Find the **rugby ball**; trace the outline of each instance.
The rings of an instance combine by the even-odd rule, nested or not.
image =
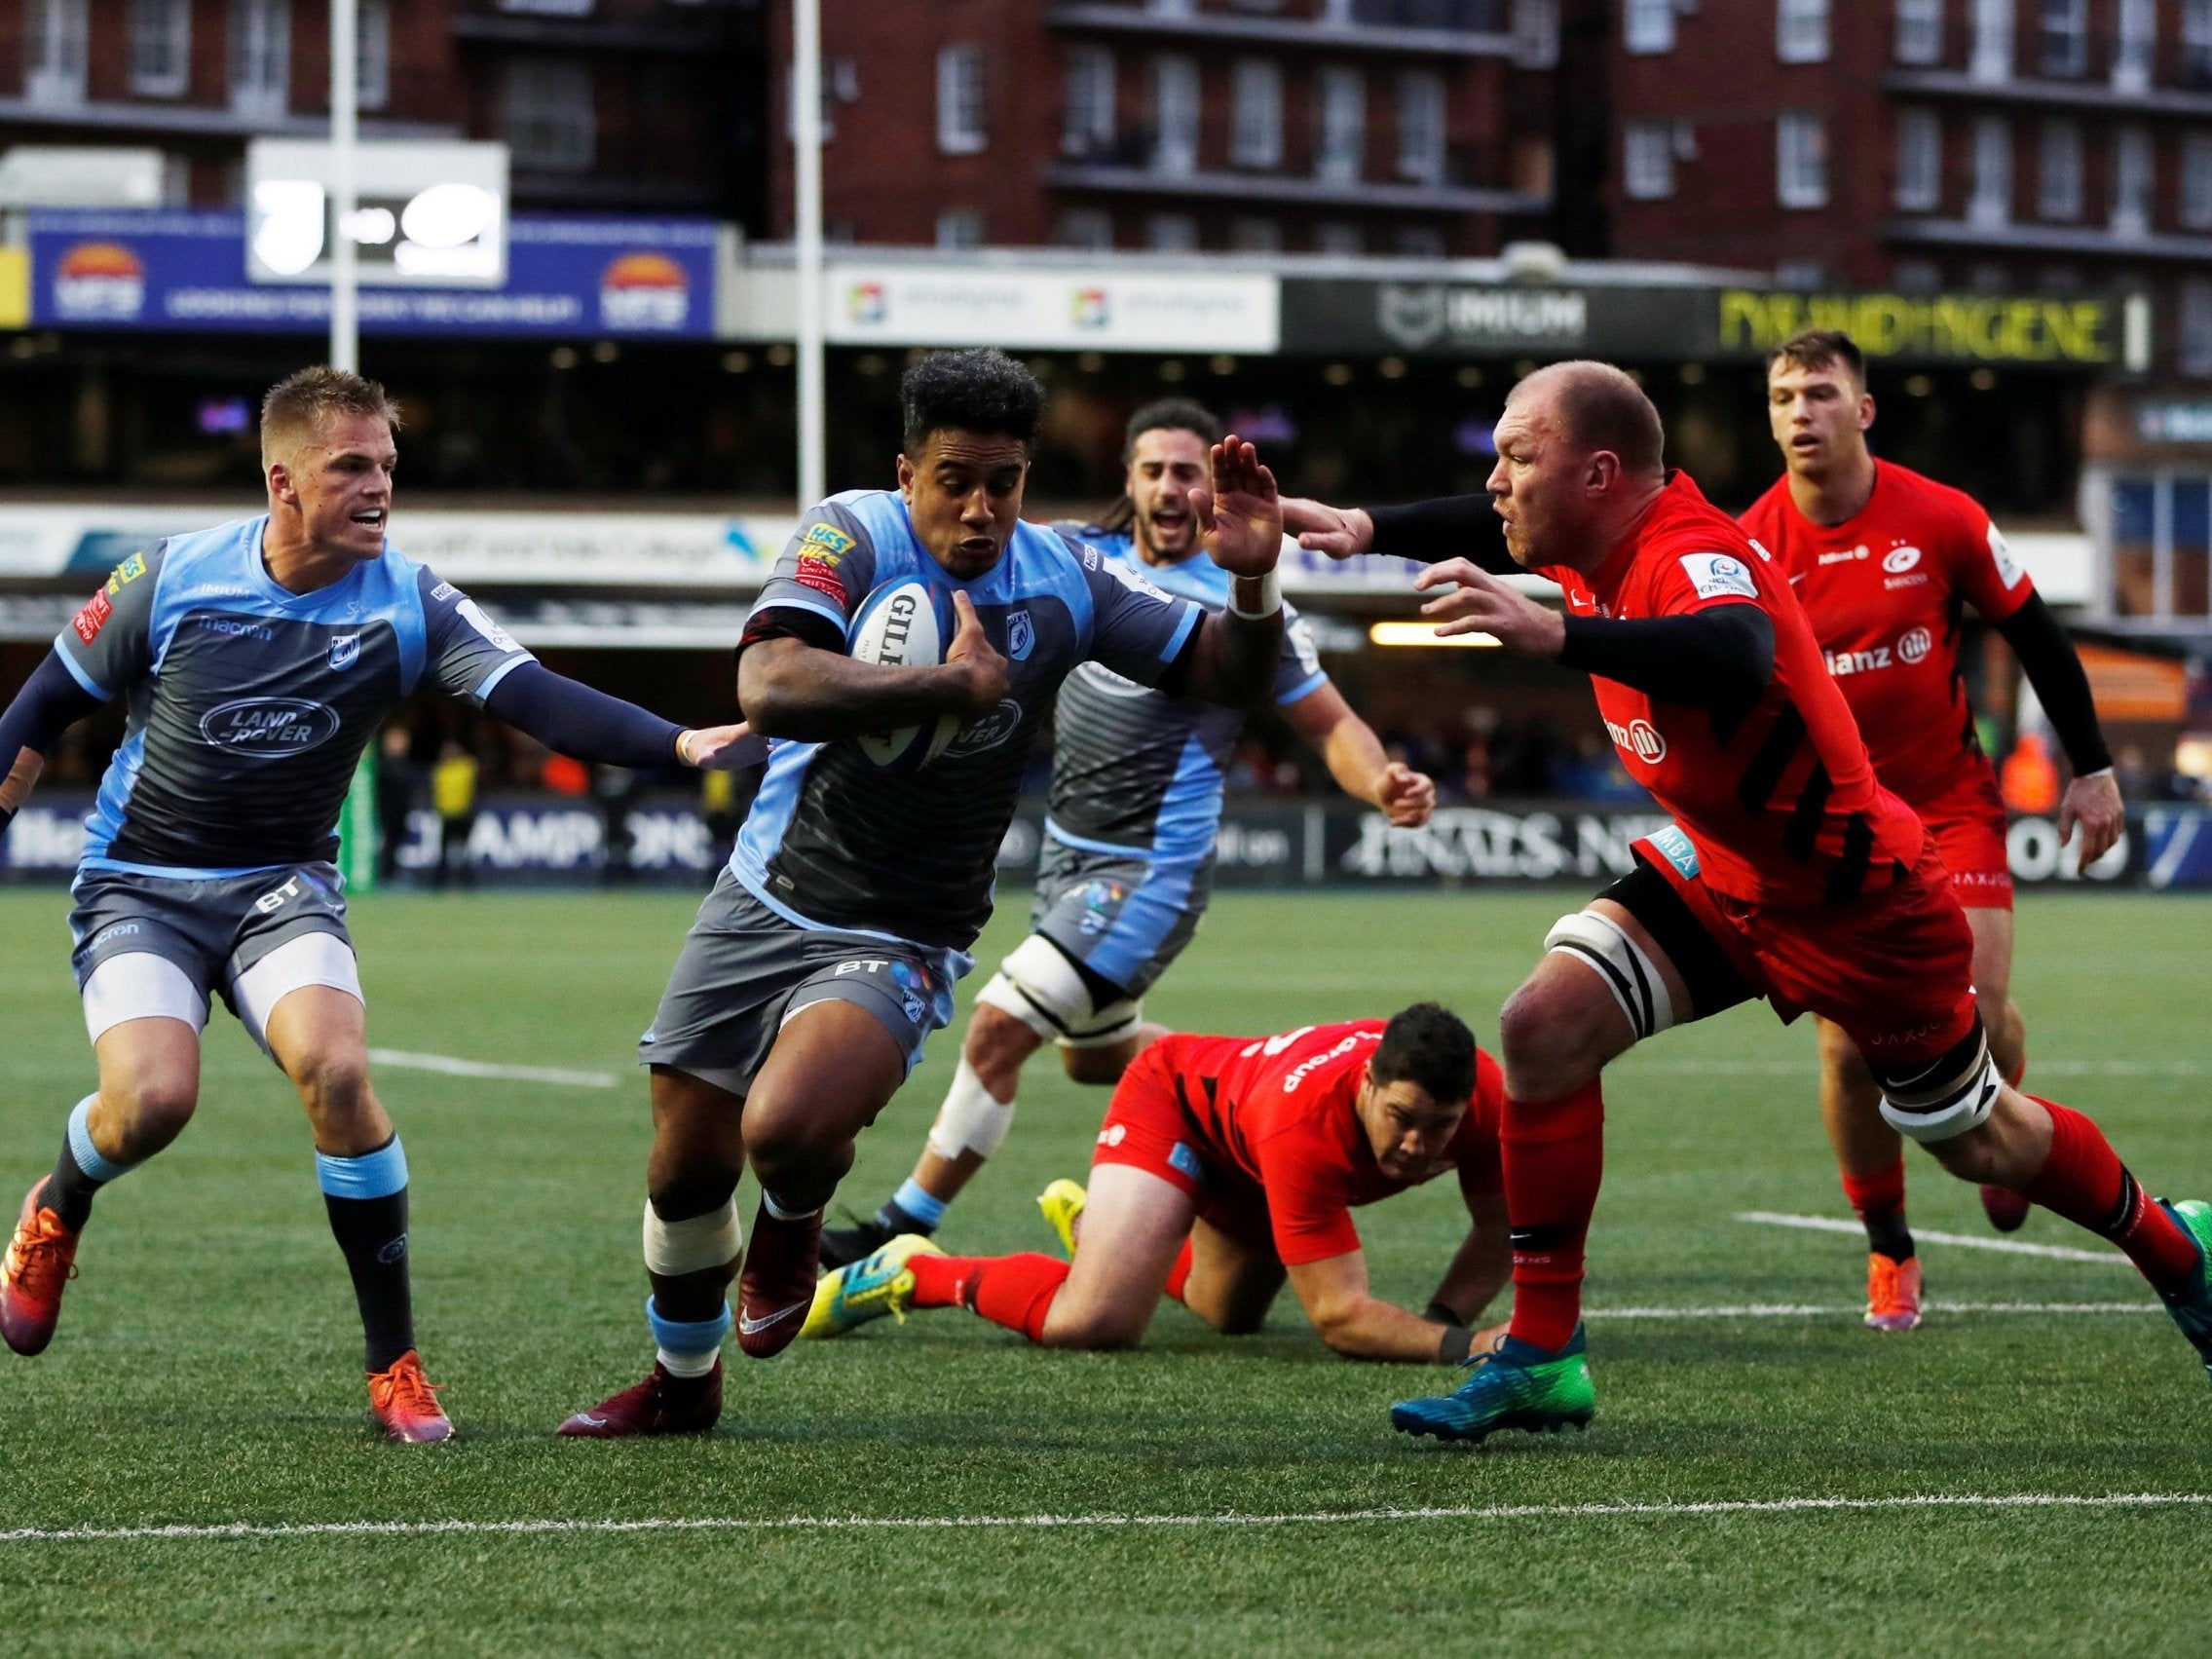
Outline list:
[[[889,666],[933,666],[941,663],[955,628],[950,603],[924,583],[911,579],[887,584],[867,594],[854,619],[847,655],[857,660]],[[916,771],[941,755],[961,730],[961,717],[948,713],[928,726],[918,724],[859,736],[855,741],[864,755],[879,767],[902,771]]]

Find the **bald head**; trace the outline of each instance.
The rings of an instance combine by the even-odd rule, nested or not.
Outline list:
[[[1657,410],[1636,381],[1616,366],[1593,360],[1569,360],[1539,369],[1518,382],[1507,397],[1508,407],[1521,406],[1529,416],[1546,421],[1569,446],[1585,454],[1610,452],[1619,458],[1623,473],[1654,480],[1664,475],[1664,433]]]

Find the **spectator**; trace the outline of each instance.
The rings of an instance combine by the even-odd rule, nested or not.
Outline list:
[[[440,825],[439,859],[434,871],[433,886],[443,888],[450,882],[465,886],[473,886],[473,868],[469,853],[469,840],[476,814],[479,767],[475,756],[456,740],[446,739],[431,774],[431,798]]]
[[[399,853],[409,839],[411,814],[416,805],[421,779],[411,755],[412,737],[406,727],[395,721],[385,728],[379,745],[376,772],[376,795],[379,822],[377,876],[379,883],[390,885],[397,877]]]

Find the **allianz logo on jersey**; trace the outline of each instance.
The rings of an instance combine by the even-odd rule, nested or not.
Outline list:
[[[1648,765],[1655,765],[1666,757],[1668,748],[1665,738],[1648,720],[1638,718],[1625,725],[1608,719],[1605,723],[1609,735],[1618,748]]]
[[[303,698],[274,697],[238,699],[209,710],[200,721],[200,733],[206,741],[229,752],[263,757],[281,757],[310,751],[337,734],[341,717],[328,705]]]
[[[1831,676],[1838,678],[1886,669],[1895,665],[1913,665],[1925,660],[1932,648],[1932,636],[1927,628],[1916,626],[1903,633],[1893,645],[1880,645],[1860,650],[1830,652],[1823,654]]]

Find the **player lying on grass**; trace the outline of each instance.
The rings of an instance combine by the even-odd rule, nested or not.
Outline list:
[[[95,1192],[173,1142],[198,1106],[201,1034],[217,994],[297,1087],[313,1127],[319,1181],[357,1296],[374,1414],[394,1440],[436,1441],[451,1433],[415,1351],[409,1285],[406,1156],[367,1075],[364,1006],[334,857],[340,808],[365,744],[394,706],[426,680],[578,758],[629,767],[709,764],[742,729],[687,730],[546,671],[464,594],[388,545],[397,414],[381,387],[351,374],[319,367],[291,376],[269,393],[260,421],[267,515],[164,541],[124,562],[71,622],[0,720],[0,827],[22,805],[59,734],[114,697],[129,698],[125,739],[104,775],[73,888],[74,963],[100,1082],[71,1112],[54,1172],[31,1187],[0,1272],[0,1337],[22,1355],[47,1346]]]
[[[895,490],[848,491],[807,510],[748,620],[738,649],[739,698],[754,730],[774,740],[766,777],[731,856],[688,936],[638,1054],[650,1069],[654,1128],[643,1236],[656,1361],[646,1378],[562,1424],[563,1435],[599,1437],[705,1432],[720,1415],[729,1283],[738,1277],[737,1344],[751,1358],[772,1357],[796,1337],[814,1294],[822,1208],[854,1159],[854,1142],[918,1064],[927,1035],[948,1023],[968,950],[990,914],[996,855],[1052,695],[1078,664],[1097,660],[1131,680],[1243,707],[1265,694],[1281,649],[1275,484],[1248,445],[1228,439],[1211,455],[1211,489],[1197,500],[1209,553],[1233,575],[1230,608],[1216,615],[1163,593],[1050,529],[1019,520],[1043,390],[1020,364],[994,350],[936,354],[909,370],[901,389],[905,423]],[[856,618],[879,587],[919,583],[956,619],[943,662],[886,665],[847,655]],[[942,754],[907,771],[877,763],[862,740],[896,728],[935,728],[949,716],[960,724]],[[731,1200],[747,1164],[763,1188],[748,1254]]]
[[[1981,508],[1968,497],[1870,453],[1867,434],[1875,415],[1858,346],[1844,332],[1812,331],[1785,342],[1768,360],[1769,418],[1787,471],[1739,521],[1786,574],[1865,743],[1879,782],[1904,800],[1927,826],[1973,932],[1972,978],[1995,1067],[2015,1087],[2025,1072],[2025,1022],[2010,994],[2014,927],[2005,805],[1978,737],[1959,660],[1961,608],[1969,602],[2008,644],[2061,736],[2074,773],[2058,812],[2062,841],[2080,825],[2079,862],[2099,859],[2122,834],[2125,814],[2086,675],[2072,642]],[[1840,1025],[1820,1019],[1820,1108],[1848,1197],[1869,1237],[1867,1326],[1884,1331],[1911,1330],[1920,1318],[1922,1277],[1905,1213],[1905,1172],[1900,1136],[1879,1113],[1881,1092],[1865,1061]],[[2016,1193],[1985,1185],[1983,1205],[2001,1230],[2017,1229],[2029,1209]]]
[[[1435,1003],[1419,1003],[1391,1018],[1305,1028],[1266,1038],[1173,1035],[1145,1048],[1122,1075],[1098,1137],[1088,1193],[1062,1182],[1042,1201],[1064,1229],[1072,1263],[1035,1253],[991,1258],[949,1257],[919,1235],[905,1235],[820,1281],[804,1335],[830,1338],[875,1318],[915,1308],[963,1306],[1046,1347],[1123,1348],[1141,1339],[1164,1291],[1226,1336],[1256,1331],[1287,1277],[1323,1342],[1349,1358],[1455,1364],[1503,1333],[1470,1329],[1506,1280],[1510,1263],[1496,1139],[1503,1077],[1458,1017]],[[1473,1223],[1425,1313],[1418,1316],[1370,1295],[1366,1258],[1349,1212],[1425,1182],[1454,1169]],[[1073,1249],[1072,1211],[1080,1209],[1082,1249]]]
[[[1098,664],[1086,664],[1064,683],[1057,699],[1044,848],[1028,936],[977,996],[956,1074],[911,1177],[870,1219],[823,1234],[822,1262],[836,1267],[860,1259],[900,1233],[927,1234],[1010,1131],[1021,1068],[1046,1042],[1058,1043],[1068,1075],[1081,1082],[1112,1084],[1144,1044],[1165,1032],[1143,1020],[1143,998],[1193,938],[1209,901],[1225,774],[1247,712],[1138,685]],[[1229,574],[1204,553],[1190,495],[1207,484],[1209,448],[1222,435],[1216,417],[1188,399],[1167,399],[1137,410],[1126,431],[1124,498],[1101,524],[1054,526],[1142,579],[1218,613],[1229,603]],[[1434,781],[1394,760],[1322,669],[1309,626],[1288,606],[1271,699],[1288,723],[1323,756],[1337,785],[1406,827],[1426,823],[1435,804]]]
[[[1585,1244],[1602,1167],[1602,1067],[1641,1038],[1762,996],[1784,1017],[1813,1010],[1845,1029],[1882,1085],[1884,1117],[1961,1179],[2005,1187],[2116,1243],[2146,1276],[2207,1365],[2212,1367],[2211,1204],[2167,1205],[2147,1195],[2090,1118],[2007,1085],[1992,1063],[1971,982],[1973,936],[1928,832],[1907,806],[1877,784],[1860,738],[1782,570],[1681,472],[1666,471],[1658,413],[1630,376],[1606,364],[1571,361],[1540,370],[1513,389],[1498,426],[1489,503],[1467,497],[1373,514],[1288,502],[1286,521],[1326,550],[1449,554],[1479,510],[1503,517],[1510,564],[1548,576],[1565,590],[1565,615],[1534,602],[1467,558],[1447,558],[1420,576],[1442,634],[1487,632],[1511,650],[1588,672],[1624,767],[1677,821],[1636,845],[1637,868],[1548,934],[1547,953],[1500,1014],[1507,1091],[1501,1137],[1517,1287],[1509,1339],[1452,1396],[1401,1403],[1392,1420],[1406,1431],[1479,1440],[1499,1427],[1545,1429],[1587,1421],[1594,1409],[1580,1314]]]

